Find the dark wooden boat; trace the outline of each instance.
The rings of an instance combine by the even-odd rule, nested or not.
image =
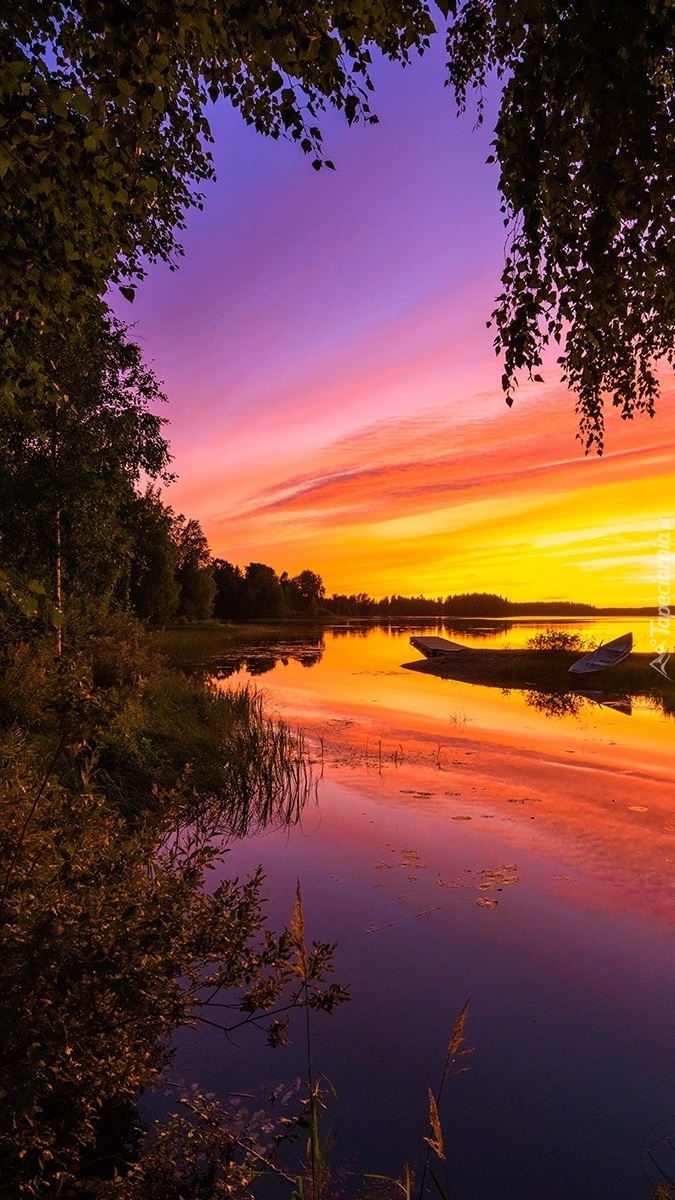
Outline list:
[[[578,660],[569,667],[569,672],[576,674],[583,674],[595,672],[622,661],[629,655],[633,647],[633,636],[630,632],[602,645],[595,650]]]

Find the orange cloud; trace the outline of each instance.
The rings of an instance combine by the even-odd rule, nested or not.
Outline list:
[[[557,597],[611,604],[653,603],[653,533],[675,492],[673,470],[675,425],[669,405],[656,421],[638,420],[626,428],[610,418],[613,451],[601,459],[584,456],[574,438],[569,395],[560,388],[538,389],[524,389],[518,409],[508,413],[499,397],[482,393],[459,405],[368,423],[322,445],[300,463],[298,459],[231,492],[229,505],[204,523],[215,552],[240,563],[259,558],[292,572],[309,566],[322,574],[329,590],[442,594],[462,590],[497,590],[515,599]]]

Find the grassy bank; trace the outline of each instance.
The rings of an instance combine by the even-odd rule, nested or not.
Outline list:
[[[240,647],[253,644],[261,646],[289,639],[297,642],[306,639],[320,640],[326,625],[319,623],[307,623],[298,621],[278,622],[224,623],[216,621],[211,621],[185,625],[176,625],[150,631],[151,642],[173,666],[194,666],[208,662],[221,655],[232,653]]]
[[[634,653],[620,663],[588,675],[571,675],[568,668],[581,657],[578,651],[564,651],[521,649],[506,650],[481,648],[466,650],[431,660],[422,659],[405,663],[405,668],[434,676],[491,687],[522,689],[559,693],[597,690],[631,696],[651,696],[660,703],[666,713],[675,714],[675,683],[667,680],[650,665],[654,655]]]
[[[296,951],[287,933],[275,937],[266,926],[261,906],[262,873],[245,882],[224,880],[207,889],[207,872],[222,861],[228,839],[267,822],[286,823],[297,820],[312,781],[300,738],[282,724],[270,720],[253,688],[226,692],[166,667],[138,621],[89,605],[65,622],[60,653],[54,631],[11,611],[0,616],[0,1099],[0,1195],[51,1200],[204,1196],[199,1144],[192,1175],[189,1157],[202,1116],[169,1126],[173,1140],[167,1151],[166,1130],[159,1130],[147,1156],[135,1108],[136,1094],[157,1084],[175,1028],[199,1022],[259,1025],[273,1042],[284,1040],[286,1010],[310,1002],[331,964],[330,948],[320,944],[304,974],[310,991],[296,996]],[[239,1129],[234,1133],[224,1112],[213,1131],[214,1159],[223,1158],[232,1192],[255,1177],[259,1163]],[[163,1190],[164,1172],[174,1172],[189,1162],[174,1190]],[[338,995],[322,986],[316,1004],[328,1008]]]

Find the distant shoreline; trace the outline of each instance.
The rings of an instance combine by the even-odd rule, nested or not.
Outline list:
[[[658,618],[658,610],[653,607],[598,608],[588,612],[588,606],[584,606],[582,611],[567,609],[562,613],[520,604],[515,612],[497,614],[483,613],[433,614],[405,613],[364,615],[332,613],[324,609],[314,616],[296,615],[223,618],[214,617],[195,621],[174,620],[149,624],[156,632],[164,629],[179,632],[237,629],[251,626],[258,627],[298,626],[320,628],[349,625],[385,625],[405,623],[413,623],[422,625],[463,623],[503,625],[522,619],[550,620],[555,622],[584,619],[591,620],[606,617],[647,617]]]
[[[583,617],[592,618],[611,616],[623,616],[658,617],[658,610],[654,606],[618,608],[612,607],[594,608],[590,611],[587,605],[580,606],[579,610],[571,607],[559,612],[546,608],[535,607],[539,603],[534,601],[532,605],[514,605],[513,611],[506,613],[461,613],[420,615],[400,613],[389,617],[384,616],[344,617],[334,614],[321,614],[317,619],[320,624],[336,620],[347,620],[380,623],[389,621],[412,620],[423,622],[436,621],[452,621],[456,620],[473,621],[508,622],[517,617],[535,617],[560,621],[566,619]],[[289,618],[294,621],[299,618]]]

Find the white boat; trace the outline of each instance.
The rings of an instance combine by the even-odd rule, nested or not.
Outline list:
[[[411,645],[421,652],[425,657],[430,659],[445,656],[445,655],[467,650],[468,647],[444,638],[436,636],[414,636],[410,638]]]
[[[629,632],[607,643],[603,644],[595,650],[581,658],[569,667],[570,672],[576,674],[583,674],[595,672],[622,661],[629,655],[633,647],[633,634]]]

